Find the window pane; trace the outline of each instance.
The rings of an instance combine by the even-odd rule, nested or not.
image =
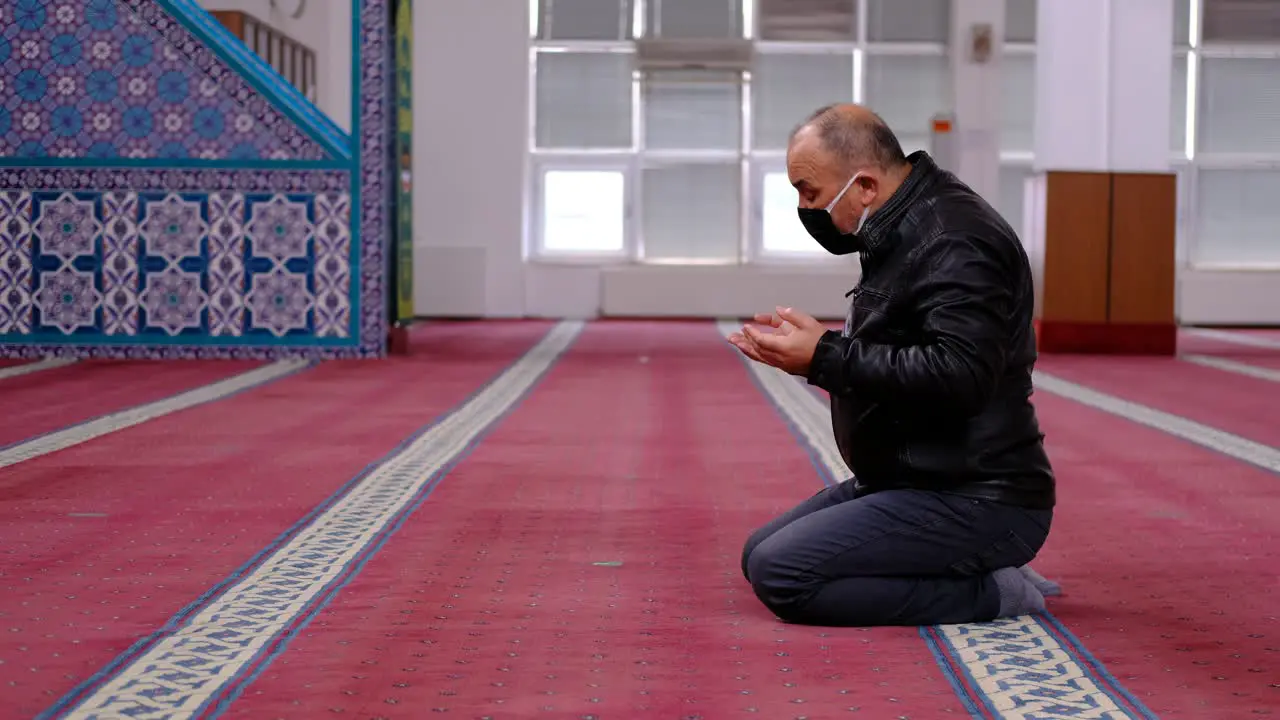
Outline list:
[[[1034,42],[1036,37],[1037,9],[1037,0],[1006,0],[1005,7],[1005,40],[1011,42]]]
[[[580,53],[538,52],[537,56],[536,81],[536,146],[543,148],[627,148],[632,146],[631,104],[631,59],[629,55],[618,53]]]
[[[856,39],[857,4],[855,0],[755,0],[757,11],[757,37],[766,41],[811,42],[850,42]]]
[[[653,74],[645,81],[645,142],[648,149],[737,150],[741,141],[741,75],[724,73],[700,73],[695,75],[681,74]]]
[[[542,39],[559,40],[623,40],[630,36],[631,0],[541,0],[541,11],[538,37]]]
[[[1188,60],[1185,55],[1175,55],[1172,61],[1171,84],[1170,133],[1171,152],[1184,152],[1186,143],[1186,109],[1187,87],[1187,66]]]
[[[1030,168],[1023,166],[1007,166],[1001,165],[999,172],[999,197],[987,199],[1020,237],[1023,227],[1024,183],[1031,172]]]
[[[1213,42],[1235,43],[1248,42],[1274,43],[1280,40],[1280,5],[1273,0],[1204,0],[1202,20],[1203,39],[1206,43]]]
[[[866,64],[867,104],[883,118],[897,135],[905,152],[930,148],[931,117],[948,108],[948,64],[946,56],[877,55],[869,53]]]
[[[542,196],[543,200],[542,244],[545,250],[556,252],[618,252],[624,249],[625,189],[624,173],[618,171],[547,171],[543,176]]]
[[[1265,153],[1280,153],[1280,60],[1245,58],[1204,58],[1201,63],[1199,144],[1202,152]]]
[[[1189,32],[1191,3],[1200,1],[1198,0],[1173,0],[1174,4],[1174,33],[1173,44],[1181,46],[1188,46],[1190,42]]]
[[[646,4],[646,35],[670,38],[716,38],[743,37],[741,0],[649,0]]]
[[[865,0],[869,3],[867,40],[871,42],[947,42],[949,35],[950,0]]]
[[[762,240],[763,252],[771,254],[812,254],[825,252],[821,246],[809,235],[800,221],[797,213],[798,199],[797,191],[791,185],[786,174],[781,171],[764,174],[762,194],[763,201]]]
[[[645,168],[643,172],[642,197],[642,211],[644,255],[652,259],[707,259],[732,260],[738,258],[740,243],[740,164],[688,164]]]
[[[1029,153],[1034,148],[1035,76],[1036,57],[1031,54],[1013,54],[1005,53],[1002,60],[1002,100],[1000,150]]]
[[[813,111],[829,103],[853,101],[853,68],[852,53],[836,54],[781,55],[769,53],[756,55],[752,81],[753,147],[761,149],[784,149],[791,130]]]
[[[1244,265],[1255,263],[1280,263],[1280,243],[1276,240],[1280,219],[1280,170],[1214,170],[1200,169],[1198,177],[1198,196],[1196,205],[1195,260],[1201,263],[1224,263]]]

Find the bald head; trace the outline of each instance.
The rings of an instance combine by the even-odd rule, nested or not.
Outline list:
[[[876,211],[893,194],[912,169],[895,135],[880,117],[865,107],[853,104],[838,104],[824,107],[814,112],[792,132],[788,145],[787,168],[789,179],[798,192],[798,204],[801,210],[827,208],[839,232],[854,232],[862,218]]]
[[[832,160],[846,169],[852,169],[857,166],[871,166],[883,171],[891,171],[907,163],[898,139],[882,118],[867,108],[857,104],[845,103],[825,106],[815,111],[793,131],[789,140],[789,146],[815,142],[822,151],[830,155]]]

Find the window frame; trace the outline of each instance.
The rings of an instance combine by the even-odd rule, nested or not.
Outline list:
[[[636,162],[629,152],[620,151],[612,153],[602,152],[588,156],[577,153],[542,153],[530,156],[529,209],[527,213],[527,241],[526,259],[559,263],[582,264],[615,264],[628,261],[635,257],[637,231],[635,210],[637,198]],[[552,172],[615,172],[621,175],[623,184],[622,247],[616,250],[572,250],[548,248],[546,244],[546,176]]]

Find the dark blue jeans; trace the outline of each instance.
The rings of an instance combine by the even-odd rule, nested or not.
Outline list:
[[[754,533],[743,547],[742,571],[759,599],[782,620],[799,624],[833,626],[927,625],[990,621],[998,615],[999,594],[991,575],[997,569],[1020,566],[1032,561],[1046,540],[1052,520],[1052,510],[1035,510],[943,493],[915,490],[886,490],[855,499],[853,481],[826,488]]]

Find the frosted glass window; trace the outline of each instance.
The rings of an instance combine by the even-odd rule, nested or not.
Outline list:
[[[632,146],[631,100],[631,59],[629,55],[618,53],[583,53],[539,52],[536,57],[536,109],[535,132],[537,146],[541,148],[627,148]]]
[[[869,42],[927,42],[946,43],[949,37],[950,0],[864,0],[869,3],[867,38]]]
[[[670,38],[726,38],[743,36],[741,0],[649,0],[646,4],[646,35]]]
[[[1013,54],[1005,53],[1002,62],[1002,102],[1000,148],[1005,151],[1022,152],[1031,152],[1034,147],[1035,79],[1036,57],[1031,54]]]
[[[629,38],[631,29],[632,0],[533,0],[539,3],[540,11],[537,37],[546,40],[623,40]]]
[[[1185,152],[1186,138],[1186,119],[1188,60],[1186,55],[1179,54],[1174,56],[1171,77],[1170,139],[1172,152]]]
[[[1199,148],[1201,152],[1251,153],[1280,153],[1280,60],[1248,58],[1202,58],[1199,89]]]
[[[1272,0],[1203,0],[1202,37],[1205,43],[1275,43],[1280,42],[1280,5]],[[1181,5],[1183,0],[1178,0]]]
[[[885,120],[898,137],[905,153],[929,148],[932,116],[947,110],[949,105],[949,75],[947,56],[879,55],[872,53],[866,59],[866,103]]]
[[[1189,28],[1190,26],[1190,15],[1191,3],[1200,1],[1198,0],[1173,0],[1174,6],[1174,31],[1173,44],[1179,46],[1189,46],[1190,42]]]
[[[807,232],[797,216],[798,193],[790,183],[785,172],[774,172],[763,175],[763,185],[762,250],[767,254],[810,255],[824,253],[823,249]]]
[[[657,166],[644,169],[641,189],[644,256],[651,259],[695,259],[734,260],[738,258],[741,242],[740,215],[741,199],[740,164],[689,164]]]
[[[760,149],[785,149],[790,131],[817,108],[835,102],[850,102],[853,98],[853,61],[851,52],[838,54],[757,54],[752,79],[753,147]]]
[[[615,253],[623,250],[625,239],[625,179],[622,171],[555,170],[544,172],[543,179],[542,248],[551,252],[602,253]]]
[[[988,202],[996,209],[1015,232],[1021,235],[1023,228],[1024,186],[1026,178],[1030,176],[1031,169],[1024,166],[1015,166],[1001,165],[999,172],[999,195],[995,198],[987,198]]]
[[[1034,42],[1036,37],[1037,9],[1037,0],[1005,0],[1005,41],[1025,43]]]
[[[677,75],[655,74],[646,79],[644,87],[645,141],[647,149],[737,150],[741,141],[741,74],[720,74]]]
[[[857,0],[755,0],[757,15],[757,38],[767,41],[808,42],[851,42],[856,39],[857,15]]]
[[[1196,202],[1194,259],[1196,263],[1237,265],[1266,264],[1280,264],[1280,180],[1280,171],[1267,169],[1233,170],[1216,170],[1200,169],[1198,176],[1198,197]]]

